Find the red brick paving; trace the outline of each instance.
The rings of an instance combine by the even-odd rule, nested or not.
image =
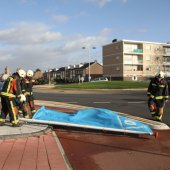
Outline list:
[[[62,170],[66,170],[67,168],[63,159],[60,152],[56,142],[52,134],[50,132],[49,134],[38,136],[40,137],[32,137],[13,139],[7,140],[9,139],[1,140],[0,141],[0,169],[3,170],[57,170],[55,169]]]
[[[105,170],[170,170],[170,130],[160,131],[157,139],[154,138],[154,136],[146,136],[142,137],[123,135],[119,135],[103,133],[95,133],[93,132],[89,133],[81,131],[61,130],[55,129],[56,133],[64,149],[70,163],[74,170],[100,170],[98,169]]]

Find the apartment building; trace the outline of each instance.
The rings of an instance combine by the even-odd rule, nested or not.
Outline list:
[[[169,43],[165,43],[147,42],[143,41],[123,40],[115,40],[111,43],[103,46],[103,76],[105,76],[113,80],[145,80],[151,77],[152,77],[160,70],[164,71],[166,73],[167,77],[170,77],[170,45]]]

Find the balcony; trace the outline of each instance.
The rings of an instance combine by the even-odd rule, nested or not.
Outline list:
[[[166,62],[168,61],[164,62],[163,61],[163,65],[170,65],[170,61]]]
[[[135,75],[133,74],[138,75],[144,74],[142,73],[144,72],[140,70],[138,71],[139,70],[132,71],[128,70],[124,70],[124,74],[131,75]]]
[[[130,54],[128,53],[133,54],[143,54],[143,49],[128,49],[123,52],[125,53],[127,53]]]
[[[166,56],[170,56],[170,52],[164,52],[163,55]]]

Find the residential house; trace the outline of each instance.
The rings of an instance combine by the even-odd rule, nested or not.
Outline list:
[[[49,71],[44,73],[44,77],[50,81],[55,82],[61,82],[65,83],[67,82],[71,83],[73,82],[88,81],[90,75],[91,80],[97,77],[99,77],[103,76],[103,66],[96,61],[94,62],[87,63],[83,63],[76,65],[70,65],[66,67],[62,67],[57,70],[52,69],[52,70]],[[49,76],[50,74],[50,78]]]

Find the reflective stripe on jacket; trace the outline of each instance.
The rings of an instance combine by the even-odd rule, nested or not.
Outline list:
[[[22,95],[21,91],[20,82],[19,77],[18,77],[15,75],[11,76],[4,82],[0,95],[1,94],[3,96],[5,96],[11,98],[20,97],[21,93]]]
[[[166,79],[161,79],[159,82],[156,76],[153,80],[152,79],[148,87],[147,95],[151,98],[158,100],[162,100],[163,99],[167,100],[169,98],[168,85],[166,81],[164,80]]]

